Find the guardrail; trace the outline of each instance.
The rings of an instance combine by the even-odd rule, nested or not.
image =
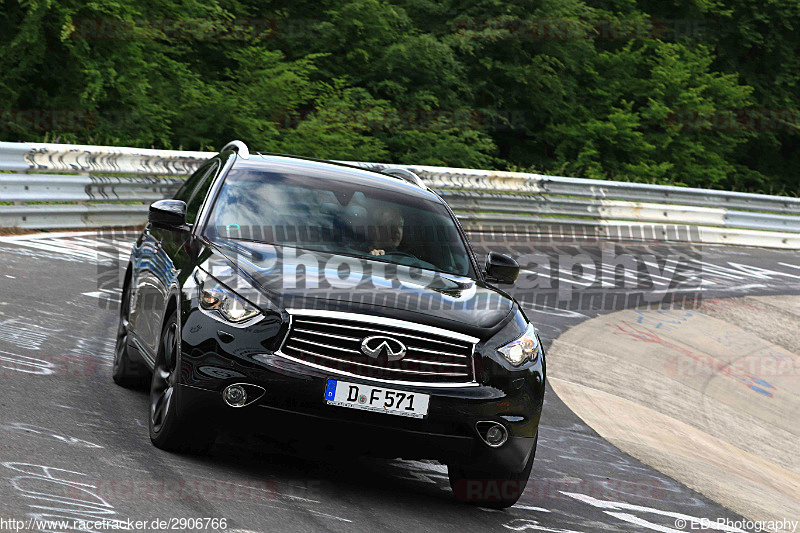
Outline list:
[[[645,224],[659,226],[666,237],[671,227],[689,226],[696,230],[690,233],[704,242],[800,249],[800,198],[750,194],[715,190],[549,176],[532,174],[410,165],[402,167],[416,172],[427,184],[445,197],[469,232],[506,231],[540,232],[547,228],[562,227],[580,228],[585,233],[603,235],[616,228]],[[77,145],[0,142],[0,177],[0,226],[32,229],[77,228],[138,225],[146,220],[147,204],[174,193],[181,181],[214,153]],[[396,165],[350,162],[364,168],[377,170]]]

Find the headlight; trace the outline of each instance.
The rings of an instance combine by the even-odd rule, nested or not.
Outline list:
[[[200,293],[200,307],[205,310],[216,313],[226,320],[235,324],[240,324],[247,321],[260,314],[259,310],[254,306],[220,283],[209,275],[197,275],[196,279]]]
[[[518,366],[528,361],[534,361],[538,358],[539,342],[535,329],[532,324],[528,324],[525,330],[521,336],[515,340],[497,349],[512,365]]]

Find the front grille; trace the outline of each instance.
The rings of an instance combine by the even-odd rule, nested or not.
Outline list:
[[[309,312],[293,311],[291,329],[281,351],[284,355],[341,373],[375,379],[402,382],[456,384],[473,382],[473,350],[475,339],[436,328],[430,328],[399,321],[338,312]],[[404,357],[397,361],[389,361],[384,350],[376,359],[361,352],[362,340],[372,336],[384,336],[401,342],[407,348]]]

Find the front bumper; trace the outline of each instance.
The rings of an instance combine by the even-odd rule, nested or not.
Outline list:
[[[344,377],[288,359],[276,353],[264,353],[263,347],[254,342],[226,344],[216,335],[203,335],[204,341],[198,344],[196,335],[188,334],[185,324],[180,376],[181,396],[193,410],[197,409],[205,413],[204,420],[215,419],[218,425],[234,424],[237,428],[301,442],[339,446],[349,451],[386,457],[423,458],[512,472],[522,472],[533,450],[543,404],[544,386],[543,356],[537,363],[511,373],[484,358],[480,381],[467,386],[398,385],[356,377]],[[398,390],[428,394],[430,398],[428,413],[423,420],[329,405],[323,400],[328,378]],[[242,408],[231,408],[223,401],[222,390],[234,383],[252,384],[267,391],[255,402]],[[508,439],[501,447],[492,448],[479,438],[476,422],[500,422],[508,431]],[[205,332],[224,333],[219,323],[203,324]],[[234,332],[240,339],[247,336],[240,330]]]

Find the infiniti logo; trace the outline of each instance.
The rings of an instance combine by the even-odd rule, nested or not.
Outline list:
[[[378,359],[382,353],[386,355],[388,361],[397,361],[402,359],[406,353],[406,346],[401,342],[393,338],[384,336],[371,336],[363,339],[361,343],[361,351],[366,355],[372,358]]]

